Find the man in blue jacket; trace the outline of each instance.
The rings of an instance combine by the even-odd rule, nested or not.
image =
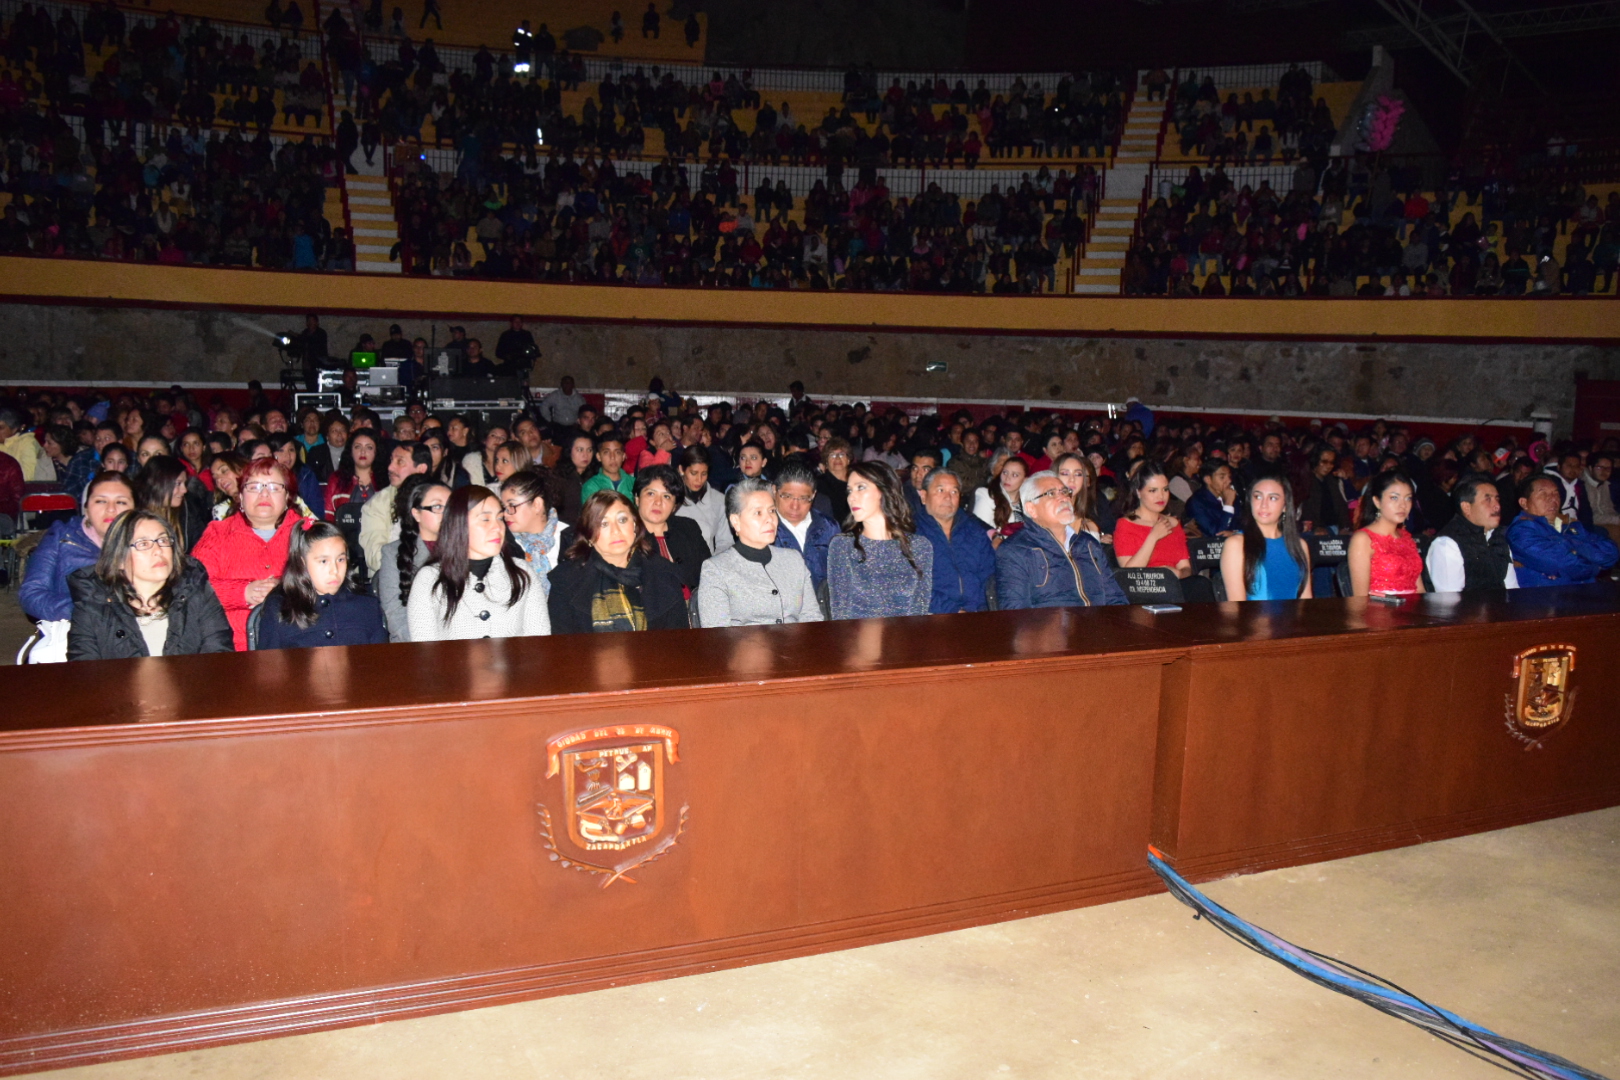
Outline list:
[[[1075,530],[1072,497],[1055,473],[1043,470],[1026,478],[1019,491],[1026,521],[1024,527],[1001,544],[996,554],[998,602],[1002,610],[1057,606],[1125,605],[1129,602],[1113,576],[1102,547],[1089,533]]]
[[[929,613],[939,614],[984,610],[988,607],[987,589],[996,569],[996,555],[983,524],[961,509],[961,481],[957,474],[936,465],[925,476],[922,493],[923,512],[916,518],[916,533],[933,544],[933,585]]]
[[[814,474],[800,462],[792,459],[781,466],[776,479],[776,499],[779,523],[774,546],[787,548],[800,552],[804,559],[819,597],[824,595],[827,576],[827,553],[830,540],[841,532],[840,527],[826,515],[812,509],[816,491]]]
[[[1509,528],[1508,535],[1520,588],[1592,583],[1604,571],[1620,560],[1620,550],[1604,532],[1590,529],[1563,511],[1564,491],[1557,477],[1539,473],[1527,479],[1522,487],[1519,502],[1522,511]]]

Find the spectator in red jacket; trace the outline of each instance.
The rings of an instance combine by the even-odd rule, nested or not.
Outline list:
[[[0,515],[10,516],[14,522],[20,517],[20,505],[25,489],[25,481],[21,467],[17,460],[7,453],[0,452]]]
[[[285,467],[272,457],[253,460],[241,474],[238,497],[240,512],[209,525],[192,554],[205,568],[230,622],[236,651],[247,651],[247,622],[250,614],[278,584],[286,562],[290,533],[301,516],[289,510],[295,482]]]

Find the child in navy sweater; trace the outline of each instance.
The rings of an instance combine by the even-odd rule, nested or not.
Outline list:
[[[292,529],[287,560],[279,584],[267,597],[257,613],[256,649],[300,648],[335,645],[387,644],[389,638],[378,599],[353,592],[349,567],[347,541],[340,529],[329,523],[305,519]]]

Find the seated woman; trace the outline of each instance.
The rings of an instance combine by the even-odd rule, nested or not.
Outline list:
[[[438,538],[444,510],[452,489],[421,474],[413,474],[400,485],[396,493],[396,507],[401,529],[400,538],[382,547],[380,564],[371,584],[381,606],[391,642],[410,641],[407,605],[415,576],[431,557]]]
[[[40,640],[29,652],[29,663],[61,662],[66,659],[69,625],[74,613],[74,600],[68,579],[73,572],[98,563],[106,533],[119,516],[135,507],[135,494],[132,482],[122,472],[102,471],[93,476],[81,497],[82,516],[53,523],[29,559],[18,598],[25,615],[37,621]]]
[[[485,432],[482,442],[482,449],[470,450],[463,454],[461,464],[472,484],[482,486],[489,486],[495,482],[495,456],[500,446],[504,445],[510,438],[509,428],[501,425],[495,425]]]
[[[730,529],[735,530],[737,542],[705,564],[698,592],[697,615],[703,627],[758,625],[821,621],[823,617],[815,592],[813,579],[801,553],[791,548],[773,547],[778,527],[774,490],[769,482],[756,478],[746,478],[733,485],[726,496]]]
[[[251,648],[260,650],[388,643],[389,637],[378,598],[353,592],[348,556],[348,540],[337,526],[305,517],[291,533],[286,563],[279,582],[255,614],[249,628],[256,627],[256,636],[250,633]]]
[[[1360,527],[1351,537],[1347,554],[1353,596],[1385,595],[1401,596],[1425,592],[1422,580],[1423,562],[1414,539],[1403,527],[1413,508],[1415,486],[1403,472],[1388,470],[1373,477],[1363,492],[1357,509]]]
[[[1214,588],[1208,579],[1193,574],[1186,533],[1179,521],[1167,512],[1170,501],[1169,479],[1162,465],[1152,460],[1140,459],[1134,463],[1126,488],[1126,512],[1117,522],[1114,535],[1115,552],[1122,568],[1163,567],[1172,570],[1182,582],[1183,593],[1189,602],[1214,602]]]
[[[505,549],[507,534],[500,500],[492,490],[481,486],[471,486],[454,491],[447,500],[433,557],[415,576],[407,606],[410,638],[413,642],[548,635],[552,631],[543,590],[526,566]]]
[[[558,564],[567,545],[573,539],[568,528],[552,505],[551,479],[533,467],[513,473],[501,484],[500,494],[509,533],[522,550],[525,564],[540,582],[543,591],[549,595],[549,574]]]
[[[509,440],[496,449],[494,464],[494,483],[502,483],[515,473],[536,464],[528,448],[521,441]]]
[[[709,558],[710,552],[697,522],[673,515],[683,499],[684,486],[675,470],[666,464],[644,467],[636,476],[634,496],[641,521],[658,554],[675,565],[681,580],[685,599],[689,600],[698,586],[704,562]]]
[[[287,469],[271,457],[251,461],[242,474],[238,504],[241,511],[209,525],[194,550],[194,557],[207,569],[209,579],[232,625],[237,651],[247,651],[247,622],[251,610],[262,603],[279,581],[284,566],[291,531],[302,518],[290,509],[294,481]]]
[[[1200,470],[1202,490],[1196,491],[1187,502],[1187,510],[1205,537],[1229,537],[1237,534],[1236,509],[1237,492],[1233,485],[1231,468],[1224,460],[1212,459],[1205,460]]]
[[[832,538],[828,550],[828,583],[832,619],[851,619],[929,614],[932,596],[933,543],[915,543],[913,517],[896,472],[879,460],[852,465],[848,483],[849,521],[843,533]]]
[[[597,491],[585,499],[575,541],[559,566],[551,572],[548,602],[554,634],[593,633],[687,628],[688,610],[676,565],[657,555],[633,504],[625,494],[612,489]]]
[[[692,520],[697,523],[711,554],[717,554],[732,545],[733,538],[728,525],[724,495],[708,484],[710,469],[708,451],[701,444],[684,448],[678,458],[678,468],[681,476],[683,489],[681,502],[675,516]]]
[[[1094,467],[1083,454],[1076,452],[1062,452],[1054,459],[1052,469],[1071,493],[1075,509],[1074,528],[1087,532],[1100,541],[1110,543],[1117,518],[1106,501],[1098,498]],[[1108,523],[1106,529],[1102,523],[1104,517]]]
[[[1228,600],[1287,600],[1312,598],[1308,548],[1299,535],[1291,485],[1271,476],[1256,481],[1249,494],[1249,512],[1244,520],[1241,544],[1234,539],[1223,546],[1220,569]]]
[[[117,659],[233,651],[231,626],[202,566],[185,555],[169,521],[149,511],[132,510],[121,515],[108,529],[96,564],[73,572],[69,582],[75,601],[66,654],[69,660]]]
[[[338,511],[351,501],[354,505],[354,513],[379,491],[389,485],[384,467],[378,462],[378,439],[370,430],[360,430],[351,434],[339,465],[327,481],[324,493],[324,516],[329,521],[335,521]]]
[[[973,515],[992,529],[992,542],[997,544],[1019,530],[1023,522],[1022,508],[1019,502],[1019,490],[1029,471],[1024,459],[999,450],[990,467],[991,478],[988,486],[977,489],[974,494]]]
[[[135,480],[138,507],[162,517],[169,522],[186,553],[193,550],[211,519],[206,503],[206,493],[198,483],[196,492],[192,492],[192,478],[184,463],[175,457],[159,455],[150,458],[142,467]]]

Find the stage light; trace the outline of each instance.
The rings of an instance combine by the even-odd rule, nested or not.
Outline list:
[[[544,144],[544,137],[543,128],[537,127],[536,132],[536,140],[537,144]]]
[[[290,335],[282,334],[275,338],[277,346],[284,349],[290,347],[293,343],[293,339]]]
[[[531,68],[531,64],[526,61],[514,64],[513,71],[517,74],[526,74],[530,72]]]
[[[943,373],[948,371],[948,364],[943,361],[933,361],[926,364],[925,369],[926,373]]]

